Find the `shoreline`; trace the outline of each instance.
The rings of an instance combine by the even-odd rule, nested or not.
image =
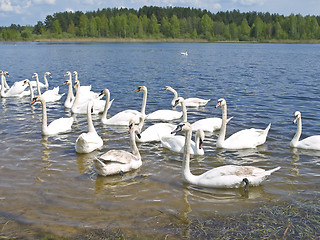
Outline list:
[[[209,41],[205,39],[174,39],[170,38],[160,39],[148,38],[144,39],[130,38],[40,38],[42,39],[37,39],[26,41],[21,40],[19,41],[0,41],[2,43],[26,42],[26,43],[30,42],[39,43],[269,43],[292,44],[320,44],[320,40],[277,40],[273,39],[269,40],[263,40],[257,41],[259,40],[245,41],[234,41],[229,40],[221,41]]]

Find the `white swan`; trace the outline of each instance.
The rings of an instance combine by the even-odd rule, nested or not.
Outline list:
[[[37,73],[34,73],[32,77],[32,78],[36,78],[37,85],[38,95],[42,95],[46,103],[58,101],[61,99],[64,94],[59,94],[59,86],[54,88],[50,90],[48,90],[41,94],[39,78]],[[48,72],[46,73],[50,76],[52,75]]]
[[[91,91],[91,85],[87,85],[89,86],[81,86],[80,90],[81,89],[83,91]],[[73,74],[72,74],[75,78],[75,84],[78,80],[78,75],[77,71],[73,71]]]
[[[266,129],[254,129],[256,128],[245,129],[235,133],[232,135],[227,139],[225,139],[226,132],[227,116],[227,107],[226,100],[222,98],[217,101],[218,102],[216,106],[217,107],[221,106],[222,108],[222,125],[220,131],[219,136],[216,143],[217,148],[237,149],[254,148],[265,143],[269,130],[271,126],[271,122]]]
[[[188,99],[184,99],[186,107],[202,107],[206,105],[211,99],[192,98],[186,98]],[[176,90],[169,86],[167,86],[162,90],[166,90],[172,92],[174,95],[174,97],[171,103],[172,106],[176,105],[175,104],[176,99],[178,98],[178,94]],[[178,105],[180,105],[179,103]]]
[[[306,138],[300,141],[299,141],[302,131],[302,124],[301,113],[298,111],[296,111],[294,115],[294,118],[293,123],[296,123],[297,121],[297,129],[296,133],[290,143],[291,148],[292,147],[305,149],[312,150],[320,150],[320,135],[314,135]]]
[[[88,131],[89,132],[80,134],[76,141],[75,148],[76,152],[79,153],[89,153],[93,151],[102,147],[103,146],[103,142],[102,138],[98,135],[94,127],[92,120],[91,112],[93,107],[93,102],[89,101],[87,105],[87,115],[88,127]]]
[[[88,101],[94,100],[93,101],[99,100],[100,97],[99,94],[95,93],[92,91],[88,91],[88,89],[82,89],[80,85],[80,81],[78,80],[76,80],[74,86],[77,89],[76,94],[71,110],[72,113],[85,114],[87,113],[87,109],[86,109]],[[104,105],[104,101],[102,101],[102,108],[103,109]],[[94,113],[99,113],[96,111],[94,111]],[[102,112],[104,110],[102,110],[100,111]]]
[[[73,123],[73,117],[65,118],[60,118],[53,121],[48,125],[47,124],[47,115],[46,104],[45,99],[41,96],[43,95],[37,95],[30,104],[32,104],[37,101],[41,102],[42,106],[42,116],[43,114],[42,121],[42,135],[46,135],[51,136],[49,135],[54,135],[65,132],[70,131]]]
[[[52,77],[50,72],[45,72],[44,77],[44,82],[46,83],[43,83],[38,80],[38,82],[36,81],[30,81],[31,85],[33,88],[37,88],[38,90],[43,88],[48,89],[49,85],[47,78],[48,75],[51,79]],[[39,87],[38,89],[38,85]]]
[[[7,83],[5,76],[7,75],[8,76],[9,75],[8,72],[5,71],[0,71],[1,77],[1,81],[2,83],[2,79],[3,77],[4,85],[4,90],[6,90],[10,89],[9,85]],[[0,82],[0,92],[2,88],[1,83]],[[3,74],[1,73],[3,72]]]
[[[135,141],[135,134],[138,134],[139,130],[132,119],[129,123],[130,143],[131,153],[123,150],[111,150],[104,154],[98,158],[94,159],[94,163],[98,174],[104,176],[118,174],[122,174],[125,172],[131,171],[139,168],[142,164],[141,157]]]
[[[169,136],[165,136],[161,138],[161,142],[162,146],[170,150],[175,152],[182,153],[184,152],[185,142],[185,136],[178,135],[172,136],[173,135]],[[199,155],[204,155],[204,150],[202,147],[203,141],[205,136],[203,131],[202,130],[198,130],[195,137],[195,141],[190,140],[190,154]]]
[[[128,126],[129,122],[133,119],[136,123],[139,123],[141,118],[145,116],[145,110],[147,98],[147,91],[146,87],[142,86],[141,86],[135,91],[138,92],[142,91],[143,93],[143,97],[141,110],[140,112],[136,110],[125,110],[120,112],[116,114],[110,118],[107,118],[108,107],[105,107],[101,120],[102,123],[107,125],[111,125]],[[105,92],[107,98],[106,99],[106,105],[104,106],[108,106],[108,99],[110,99],[110,95],[109,90]]]
[[[181,52],[181,55],[188,56],[188,51],[186,50],[185,52]]]
[[[221,188],[238,188],[244,185],[247,192],[249,186],[257,186],[261,184],[269,175],[281,168],[279,167],[266,171],[260,168],[249,166],[245,166],[227,165],[215,168],[204,173],[200,175],[193,175],[190,170],[190,145],[192,134],[192,130],[191,126],[188,122],[184,122],[177,126],[176,130],[173,132],[177,132],[181,131],[185,133],[185,144],[183,160],[182,169],[182,174],[185,181],[192,184],[204,187]]]
[[[24,81],[24,85],[27,84],[28,84],[30,92],[30,100],[32,101],[34,97],[33,86],[32,88],[31,81],[29,79],[25,79]]]
[[[6,84],[5,75],[9,77],[9,73],[4,71],[0,71],[1,79],[1,91],[0,93],[2,98],[11,97],[22,97],[28,95],[29,95],[29,91],[25,91],[25,90],[27,87],[27,85],[24,85],[24,80],[15,82],[9,89],[7,89]]]
[[[161,109],[163,110],[157,110],[151,113],[147,114],[146,118],[144,119],[148,120],[152,120],[169,121],[179,119],[182,117],[183,113],[178,111],[166,109]],[[145,91],[146,93],[147,91],[147,89],[144,85]]]

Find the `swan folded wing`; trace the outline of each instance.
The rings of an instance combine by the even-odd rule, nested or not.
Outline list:
[[[73,122],[73,118],[71,117],[69,118],[60,118],[55,120],[51,122],[48,126],[49,131],[53,130],[55,132],[65,131],[71,128],[71,126]]]
[[[184,100],[186,106],[191,107],[195,107],[204,106],[212,99],[206,99],[208,100],[197,98],[188,98]]]
[[[156,111],[151,113],[146,116],[146,119],[153,120],[161,120],[168,121],[181,118],[183,114],[184,113],[172,110],[158,110]]]
[[[233,145],[230,147],[235,148],[245,148],[245,147],[249,148],[253,148],[264,143],[266,139],[266,134],[265,130],[264,130],[252,128],[250,129],[245,129],[235,133],[225,140],[225,144],[228,144],[228,142],[233,143],[237,143],[237,145]]]
[[[137,124],[140,120],[140,116],[142,116],[142,115],[139,111],[133,110],[125,110],[123,111],[118,113],[110,118],[106,120],[106,124],[113,125],[123,125],[127,126],[129,125],[129,121],[133,119]]]
[[[130,164],[133,160],[137,160],[138,161],[139,159],[131,153],[123,150],[111,150],[106,153],[100,156],[100,160],[104,160],[102,161],[106,164],[111,163]]]
[[[205,118],[207,119],[202,119],[195,122],[191,125],[192,127],[192,131],[196,131],[200,129],[201,129],[206,132],[211,132],[220,129],[222,124],[222,119],[220,118]]]
[[[302,140],[298,142],[297,146],[300,148],[307,149],[320,150],[320,135],[313,135],[315,136],[311,136]]]

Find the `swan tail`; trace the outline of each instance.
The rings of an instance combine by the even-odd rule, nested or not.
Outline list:
[[[265,175],[270,175],[274,172],[279,170],[281,167],[280,166],[273,169],[269,170],[265,172]]]
[[[227,123],[231,120],[232,120],[234,116],[231,117],[227,119]]]

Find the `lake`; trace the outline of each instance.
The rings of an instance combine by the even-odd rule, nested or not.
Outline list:
[[[296,131],[296,125],[292,124],[294,111],[301,110],[303,123],[302,138],[313,135],[320,135],[320,115],[319,74],[320,44],[266,44],[232,43],[84,43],[0,43],[0,68],[9,72],[8,84],[29,78],[37,71],[41,82],[44,73],[50,71],[54,79],[49,79],[49,89],[60,85],[60,92],[67,93],[67,87],[61,84],[67,79],[64,75],[66,71],[77,71],[82,85],[92,85],[92,91],[99,92],[104,88],[108,88],[114,101],[108,113],[110,117],[125,109],[141,109],[142,93],[134,93],[138,86],[145,85],[148,89],[147,113],[160,109],[170,109],[173,95],[160,89],[168,85],[176,89],[181,96],[211,99],[207,106],[197,109],[188,109],[188,121],[192,123],[197,120],[209,117],[221,117],[221,108],[215,108],[218,98],[225,98],[228,105],[228,116],[234,116],[227,126],[227,136],[246,128],[264,128],[272,124],[265,144],[254,149],[242,150],[224,150],[215,148],[218,132],[206,137],[204,144],[205,155],[192,157],[191,170],[196,175],[216,167],[228,164],[248,165],[269,169],[280,166],[280,170],[274,173],[261,186],[249,188],[249,193],[245,194],[239,189],[210,189],[197,187],[183,182],[181,171],[182,155],[163,148],[160,143],[138,143],[143,163],[138,170],[120,176],[102,177],[97,175],[92,160],[110,149],[130,150],[128,129],[105,126],[100,121],[101,115],[94,115],[93,119],[96,130],[105,143],[102,149],[88,154],[77,154],[74,147],[77,137],[87,130],[87,115],[76,115],[71,132],[51,137],[41,137],[41,106],[29,106],[30,98],[1,98],[0,145],[0,236],[12,237],[36,238],[42,233],[73,238],[91,231],[104,236],[122,236],[129,238],[171,239],[217,237],[200,233],[197,223],[208,223],[216,218],[218,224],[240,218],[249,212],[254,216],[266,208],[281,209],[290,206],[303,214],[284,215],[283,223],[275,233],[262,232],[262,226],[269,224],[270,214],[261,219],[262,235],[250,235],[245,229],[250,225],[257,227],[253,217],[247,217],[241,228],[243,238],[261,237],[265,236],[281,238],[286,235],[291,238],[304,236],[306,228],[298,229],[307,213],[315,220],[307,224],[312,236],[319,236],[319,193],[320,151],[309,151],[290,148],[289,144]],[[61,101],[48,105],[49,122],[57,118],[72,115],[63,105],[66,94]],[[145,123],[146,128],[155,122],[149,121]],[[181,55],[187,48],[189,56]],[[229,236],[237,237],[229,232]]]

